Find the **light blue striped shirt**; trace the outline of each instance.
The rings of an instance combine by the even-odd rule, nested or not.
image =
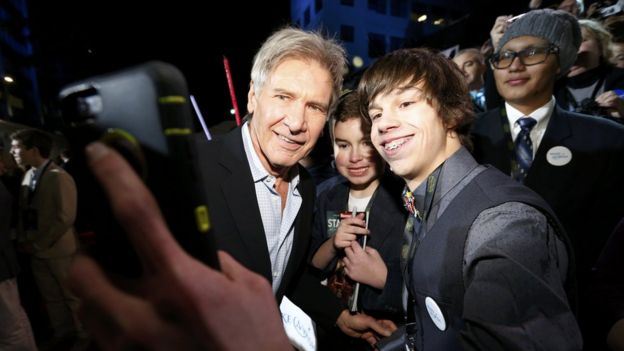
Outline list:
[[[242,127],[243,144],[254,182],[257,199],[263,225],[271,262],[272,278],[272,287],[274,292],[278,291],[292,249],[294,233],[294,223],[302,203],[302,199],[297,187],[299,183],[298,165],[291,167],[291,178],[287,194],[286,205],[282,214],[280,194],[275,190],[276,179],[264,167],[255,151],[247,122]]]

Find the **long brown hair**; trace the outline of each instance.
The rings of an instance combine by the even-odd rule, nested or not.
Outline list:
[[[474,117],[473,109],[467,85],[459,68],[449,59],[438,53],[427,49],[414,48],[410,49],[401,49],[388,54],[381,58],[369,67],[362,77],[358,86],[358,93],[362,114],[368,118],[368,105],[380,94],[386,94],[398,88],[412,87],[418,85],[423,91],[429,104],[434,108],[442,119],[445,127],[457,134],[462,145],[471,148],[470,131]]]

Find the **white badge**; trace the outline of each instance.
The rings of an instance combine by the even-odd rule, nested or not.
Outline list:
[[[572,152],[567,147],[561,146],[556,146],[549,149],[546,156],[548,163],[554,166],[563,166],[569,163],[572,159]]]
[[[426,307],[429,315],[433,322],[439,330],[444,331],[447,327],[445,319],[442,311],[432,297],[426,297],[425,302]]]
[[[280,305],[280,310],[282,315],[282,319],[285,330],[291,344],[299,350],[306,351],[316,351],[317,343],[315,332],[314,323],[310,317],[302,310],[285,296],[284,296]]]

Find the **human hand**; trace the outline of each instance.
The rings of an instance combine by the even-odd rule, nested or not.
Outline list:
[[[587,9],[586,14],[586,18],[592,19],[590,18],[598,17],[599,13],[599,7],[600,7],[602,3],[600,2],[593,2]]]
[[[624,101],[615,91],[611,90],[603,93],[596,97],[595,102],[600,106],[611,110],[610,113],[611,116],[621,118],[624,114]]]
[[[530,0],[528,7],[531,9],[538,9],[542,4],[542,0]]]
[[[382,289],[385,285],[387,276],[387,268],[383,260],[378,251],[371,247],[362,248],[356,240],[351,245],[345,249],[345,257],[343,258],[344,268],[350,278],[357,282],[371,286],[378,289]]]
[[[396,330],[396,326],[392,321],[386,320],[375,320],[374,318],[363,313],[351,314],[348,310],[343,310],[339,316],[336,324],[340,328],[342,332],[349,336],[356,338],[361,338],[373,345],[376,343],[378,336],[386,337],[391,335]]]
[[[350,246],[352,242],[356,240],[358,235],[368,235],[369,231],[366,227],[366,223],[364,219],[365,213],[360,213],[353,217],[342,218],[334,236],[333,241],[334,247],[336,250],[343,249]]]
[[[493,26],[490,32],[490,36],[492,44],[494,51],[496,51],[500,40],[509,26],[508,20],[513,16],[502,15],[504,16],[498,16],[495,21]]]
[[[114,286],[95,262],[88,257],[78,257],[73,263],[69,279],[70,286],[81,299],[81,314],[87,327],[103,350],[137,349],[154,350],[259,350],[292,350],[284,331],[271,287],[264,278],[246,269],[224,252],[219,252],[221,272],[207,267],[184,252],[170,234],[153,197],[123,158],[104,145],[96,143],[86,147],[91,169],[107,193],[116,217],[127,233],[141,260],[144,272],[141,282],[143,293],[132,295]]]

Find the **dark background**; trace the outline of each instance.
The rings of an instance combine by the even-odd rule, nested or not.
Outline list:
[[[190,93],[195,95],[202,113],[208,125],[213,125],[226,118],[235,118],[228,113],[232,107],[223,64],[223,55],[228,56],[240,111],[244,115],[250,69],[254,53],[271,32],[289,23],[290,1],[254,1],[247,3],[179,0],[168,2],[157,1],[145,2],[112,0],[108,1],[66,1],[32,0],[29,4],[30,18],[35,54],[39,67],[38,77],[43,101],[53,101],[62,86],[76,80],[137,64],[150,60],[162,60],[176,65],[186,76]]]
[[[254,1],[227,1],[177,0],[168,2],[156,1],[85,0],[81,1],[27,0],[30,13],[29,19],[42,100],[49,109],[44,112],[48,127],[54,129],[54,103],[60,87],[73,81],[152,60],[162,60],[176,65],[186,76],[190,93],[195,96],[207,124],[211,127],[225,119],[233,120],[230,110],[232,106],[223,66],[223,54],[229,58],[239,108],[242,115],[246,110],[246,97],[252,60],[255,52],[272,31],[290,23],[290,0]],[[462,20],[428,37],[406,39],[407,46],[422,46],[443,49],[459,44],[463,47],[481,45],[489,36],[489,31],[497,15],[519,14],[526,11],[529,0],[468,0],[469,8]],[[547,4],[553,0],[543,0]]]

